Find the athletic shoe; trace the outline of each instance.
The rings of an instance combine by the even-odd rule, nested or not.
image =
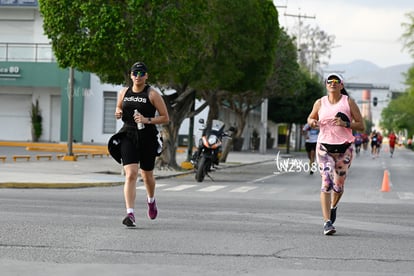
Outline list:
[[[331,208],[330,213],[330,219],[332,223],[333,225],[336,220],[336,215],[337,207],[333,208]]]
[[[335,233],[336,231],[335,227],[333,226],[331,221],[327,221],[326,223],[325,221],[324,228],[324,235],[331,235]]]
[[[148,217],[152,220],[154,220],[157,216],[158,213],[156,204],[155,199],[153,203],[147,203],[148,205]]]
[[[133,213],[128,213],[126,217],[123,219],[122,223],[128,227],[136,227],[135,218]]]

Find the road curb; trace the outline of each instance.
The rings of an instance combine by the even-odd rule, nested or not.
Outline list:
[[[0,183],[0,188],[5,188],[28,189],[69,189],[86,188],[103,187],[107,187],[120,186],[124,184],[124,181],[114,181],[110,182],[51,182],[47,183],[41,182],[6,182]],[[235,167],[239,167],[263,163],[272,161],[275,159],[269,159],[256,162],[248,163],[228,163],[217,169],[220,169],[218,170]],[[187,171],[176,171],[168,175],[155,175],[156,180],[162,179],[166,179],[170,178],[184,175],[193,174],[195,170],[189,170]],[[139,183],[143,179],[139,178]]]
[[[119,186],[124,184],[124,182],[82,182],[60,183],[49,183],[19,182],[7,182],[3,183],[0,183],[0,188],[10,188],[29,189],[29,188],[33,189],[37,188],[38,189],[62,189],[79,188],[100,187],[104,187]]]

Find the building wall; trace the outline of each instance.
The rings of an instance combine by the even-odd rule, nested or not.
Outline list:
[[[90,90],[88,94],[84,96],[85,100],[84,105],[84,111],[83,126],[84,124],[83,140],[84,142],[93,143],[98,143],[105,144],[113,134],[103,133],[104,92],[116,92],[118,96],[118,94],[122,87],[123,86],[101,83],[100,79],[93,73],[90,78],[91,82]],[[116,130],[119,130],[122,126],[122,120],[117,120],[116,126],[117,124]]]
[[[68,123],[68,71],[58,67],[56,63],[22,62],[0,62],[0,109],[0,125],[4,130],[11,129],[18,129],[14,131],[2,131],[0,135],[0,140],[28,141],[32,139],[31,134],[30,114],[31,104],[38,100],[43,120],[42,123],[43,133],[39,140],[58,142],[67,140]],[[84,99],[82,91],[88,90],[90,73],[75,73],[75,92],[78,91],[74,98],[74,139],[82,142],[83,121],[83,103]]]

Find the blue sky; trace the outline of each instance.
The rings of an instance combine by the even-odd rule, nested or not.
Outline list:
[[[274,0],[275,6],[287,6],[287,8],[279,7],[279,23],[286,28],[291,35],[297,30],[293,27],[297,24],[298,19],[293,17],[284,16],[283,13],[294,14],[298,14],[310,16],[315,16],[315,19],[303,19],[304,25],[318,26],[329,34],[336,36],[335,43],[336,47],[332,49],[332,54],[329,64],[344,63],[348,63],[360,59],[371,61],[381,67],[410,63],[414,63],[414,59],[410,55],[407,50],[403,50],[403,44],[400,40],[404,30],[400,23],[408,22],[408,18],[404,15],[409,12],[414,12],[414,0],[311,0]]]

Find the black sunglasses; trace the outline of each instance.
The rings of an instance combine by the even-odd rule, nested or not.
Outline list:
[[[132,71],[132,75],[135,77],[139,77],[137,76],[141,77],[144,77],[146,74],[146,72],[140,71],[134,71],[133,73]]]

